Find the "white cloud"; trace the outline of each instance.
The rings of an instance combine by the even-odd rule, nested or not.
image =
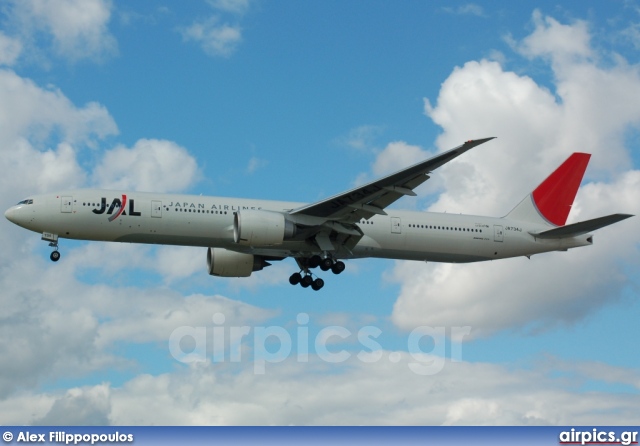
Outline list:
[[[473,3],[467,3],[456,8],[448,7],[443,7],[442,10],[449,13],[453,14],[464,15],[471,15],[479,17],[486,17],[484,10],[481,6]]]
[[[135,368],[135,363],[112,354],[114,346],[120,343],[166,343],[175,329],[182,326],[211,326],[212,316],[217,313],[225,314],[227,324],[240,326],[266,319],[275,315],[273,311],[265,310],[220,296],[185,295],[162,286],[141,288],[121,286],[119,280],[113,280],[113,271],[98,269],[102,273],[92,285],[80,283],[76,277],[88,271],[77,265],[82,260],[87,262],[86,268],[97,267],[100,250],[90,254],[83,254],[84,248],[80,248],[78,257],[75,251],[67,252],[67,260],[56,264],[30,254],[24,254],[16,258],[14,251],[1,257],[0,282],[3,289],[0,331],[0,349],[5,353],[0,360],[0,394],[4,397],[22,390],[32,388],[45,378],[51,382],[60,377],[72,378],[107,368]],[[138,271],[145,271],[139,263],[146,264],[146,268],[155,269],[153,256],[142,262],[135,260],[128,264],[128,257],[121,257],[123,268]],[[115,249],[105,253],[115,255],[135,251],[127,249],[117,249],[120,245],[114,244]],[[19,238],[26,240],[31,235],[21,232]],[[32,279],[37,270],[38,281]]]
[[[580,380],[622,385],[631,387],[640,390],[640,376],[637,370],[631,368],[619,367],[596,361],[586,361],[572,362],[558,358],[551,357],[547,359],[547,367],[552,368],[557,371],[572,374],[579,377]]]
[[[553,18],[548,16],[543,16],[541,12],[537,10],[532,14],[535,27],[535,31],[524,39],[519,46],[521,53],[531,58],[546,56],[551,56],[555,63],[569,63],[576,60],[594,57],[590,44],[590,36],[588,31],[587,22],[579,20],[570,25],[563,25]]]
[[[633,45],[636,50],[640,49],[640,24],[637,23],[632,24],[621,32],[622,37],[629,41]]]
[[[442,150],[450,149],[469,139],[494,136],[499,138],[474,149],[434,173],[444,184],[446,189],[431,210],[487,215],[504,215],[564,159],[565,155],[561,154],[552,160],[541,160],[542,156],[557,149],[558,143],[552,130],[560,127],[561,109],[550,92],[538,86],[531,78],[503,71],[498,63],[483,60],[479,62],[468,62],[461,68],[456,68],[443,84],[435,107],[425,100],[425,113],[445,130],[438,139],[437,144]],[[568,149],[566,155],[572,152]]]
[[[96,147],[99,140],[117,133],[117,127],[113,119],[102,105],[91,102],[82,107],[77,107],[57,89],[43,89],[30,80],[21,77],[11,70],[3,69],[0,73],[0,124],[3,130],[0,135],[0,168],[3,173],[0,182],[3,192],[1,201],[6,207],[29,194],[38,193],[81,186],[85,183],[86,174],[79,164],[76,156],[78,150],[84,147]]]
[[[5,222],[5,229],[0,236],[0,286],[3,290],[1,297],[0,328],[0,417],[4,422],[62,424],[66,420],[75,424],[104,424],[109,422],[111,391],[108,384],[72,390],[54,397],[27,393],[45,383],[56,383],[59,378],[75,379],[99,370],[135,368],[135,362],[113,353],[116,345],[124,343],[166,343],[175,327],[208,325],[214,313],[226,314],[227,324],[242,325],[266,319],[275,313],[218,296],[188,295],[170,290],[163,285],[141,289],[123,286],[119,276],[124,270],[164,275],[170,281],[189,277],[197,267],[192,249],[165,247],[154,250],[150,247],[121,244],[87,244],[63,255],[64,261],[54,264],[34,252],[41,243],[38,236]],[[77,151],[84,147],[97,148],[100,140],[117,132],[116,124],[105,108],[96,102],[77,107],[58,89],[45,89],[9,70],[1,69],[0,74],[0,154],[2,199],[6,207],[29,194],[86,185],[87,171],[78,163]],[[199,176],[195,161],[185,149],[169,141],[140,140],[131,148],[120,146],[105,152],[95,171],[95,181],[105,185],[163,190],[179,190],[188,187]],[[82,283],[78,277],[99,271],[92,284]],[[197,253],[198,268],[205,272],[205,250]],[[153,254],[165,256],[157,261]]]
[[[200,44],[205,53],[211,56],[215,56],[228,57],[234,53],[239,45],[242,41],[242,31],[239,25],[235,24],[221,23],[219,16],[213,16],[208,19],[197,21],[188,27],[183,29],[182,34],[184,41],[194,41]]]
[[[35,193],[42,193],[82,186],[86,178],[85,172],[79,165],[76,159],[76,154],[71,145],[64,143],[59,144],[56,148],[43,151],[35,150],[27,141],[23,140],[9,147],[4,159],[0,163],[6,173],[1,179],[0,183],[7,186],[6,191],[12,193],[11,201],[17,201],[19,197]]]
[[[14,64],[19,56],[22,50],[22,45],[20,41],[16,39],[9,37],[4,33],[0,31],[0,65],[6,65],[10,66]]]
[[[0,394],[4,395],[22,388],[36,385],[44,375],[67,372],[73,377],[76,370],[92,370],[114,360],[108,355],[93,359],[86,354],[96,333],[96,319],[86,309],[73,305],[64,308],[50,304],[57,301],[58,295],[49,293],[55,290],[64,294],[56,285],[61,277],[45,273],[44,260],[31,256],[36,244],[42,244],[35,235],[6,222],[5,227],[0,236],[0,243],[4,248],[0,256],[0,281],[3,290],[1,319],[3,362],[0,377]],[[58,90],[46,90],[4,68],[0,73],[0,126],[3,130],[0,134],[0,188],[3,192],[0,201],[4,209],[31,194],[82,186],[87,178],[77,159],[77,150],[84,146],[95,146],[100,139],[117,132],[117,127],[105,108],[93,102],[78,108]],[[40,280],[33,280],[35,270]]]
[[[166,283],[171,283],[175,281],[185,279],[196,274],[205,274],[207,269],[206,262],[206,248],[182,246],[161,246],[156,248],[155,252],[153,268],[163,277]]]
[[[88,269],[99,269],[103,276],[112,276],[122,270],[144,269],[146,268],[151,269],[156,266],[148,264],[153,257],[152,246],[144,245],[117,243],[87,243],[73,250],[73,254],[65,258],[65,262],[57,265],[58,270],[70,276],[78,272],[86,271]]]
[[[2,334],[0,342],[2,351],[0,381],[0,393],[4,396],[25,387],[29,388],[37,384],[40,379],[46,376],[53,377],[62,373],[75,376],[82,371],[88,371],[112,361],[107,356],[97,357],[91,354],[98,323],[93,314],[85,306],[78,308],[59,282],[61,276],[45,269],[42,260],[37,261],[27,256],[21,256],[3,268],[0,278],[3,288],[2,302],[4,310],[1,316],[3,322],[0,327]],[[38,271],[39,281],[33,281],[33,271]],[[74,296],[81,296],[85,293],[80,292]]]
[[[82,247],[57,265],[33,253],[41,243],[38,236],[7,223],[0,237],[3,249],[0,255],[0,285],[3,290],[1,300],[0,349],[4,353],[0,361],[0,396],[17,395],[44,382],[54,382],[58,377],[73,378],[110,367],[132,367],[130,362],[111,353],[113,343],[138,339],[142,342],[165,342],[177,323],[192,323],[194,315],[210,318],[215,311],[228,312],[230,321],[240,321],[244,314],[263,316],[261,310],[245,312],[244,306],[215,297],[200,297],[196,313],[191,308],[199,298],[189,298],[161,287],[142,291],[132,288],[118,287],[117,273],[124,267],[163,273],[162,266],[155,265],[150,247],[113,244],[90,244]],[[117,133],[115,122],[104,107],[93,102],[78,108],[60,90],[44,89],[4,68],[0,73],[0,128],[0,158],[2,198],[6,207],[29,194],[86,185],[87,173],[77,160],[77,150],[85,146],[96,147],[102,138]],[[198,176],[195,161],[183,148],[167,141],[141,140],[131,149],[120,147],[106,153],[103,162],[128,163],[124,169],[111,169],[107,163],[97,167],[106,180],[111,173],[122,182],[130,169],[137,169],[141,175],[129,184],[141,187],[153,185],[159,188],[184,188]],[[32,400],[32,413],[43,422],[57,422],[60,414],[73,407],[87,406],[87,411],[79,413],[74,422],[99,422],[101,410],[91,412],[89,406],[97,404],[99,398],[77,398],[72,393],[65,402],[55,403],[46,397]],[[100,269],[101,273],[95,285],[81,284],[76,277],[92,269]],[[204,250],[200,256],[203,271],[205,266]],[[132,305],[132,300],[138,300],[142,306]],[[107,323],[113,317],[118,323]],[[8,415],[2,420],[15,419]]]
[[[401,141],[397,141],[388,144],[383,151],[378,154],[372,168],[373,173],[377,176],[389,174],[412,165],[429,158],[432,154],[415,145],[411,145]]]
[[[353,183],[356,186],[361,185],[380,177],[397,171],[429,158],[434,155],[415,145],[411,145],[403,141],[396,141],[390,143],[381,151],[377,155],[371,167],[372,175],[365,172],[359,174]],[[411,199],[405,198],[403,201],[403,206],[407,206]],[[430,180],[429,186],[433,186],[437,180]]]
[[[173,192],[185,190],[198,180],[200,175],[196,161],[184,148],[171,141],[151,139],[140,139],[130,148],[119,146],[111,150],[106,151],[101,161],[95,168],[93,174],[94,182],[97,186],[110,189],[120,189],[159,192]]]
[[[84,388],[75,388],[69,389],[63,397],[56,399],[51,408],[44,417],[35,420],[33,424],[54,426],[73,425],[100,426],[109,424],[108,416],[110,411],[109,388],[108,384],[102,384],[97,386]]]
[[[357,127],[350,130],[347,135],[336,139],[334,143],[341,145],[346,145],[346,146],[359,151],[367,151],[375,149],[373,145],[375,140],[382,131],[381,127],[370,125],[363,125],[358,127]]]
[[[88,103],[82,108],[77,107],[57,89],[43,89],[30,80],[19,76],[11,70],[0,70],[0,96],[2,100],[0,107],[0,120],[3,124],[3,131],[0,137],[0,145],[4,147],[22,138],[27,138],[33,143],[45,143],[53,132],[59,132],[61,140],[73,144],[83,144],[92,145],[96,138],[103,138],[117,133],[117,127],[113,119],[103,105],[93,102]]]
[[[609,214],[621,212],[638,214],[640,210],[638,200],[638,192],[640,185],[640,170],[630,170],[620,174],[613,183],[597,182],[592,182],[585,184],[581,189],[576,204],[578,211],[576,216],[582,220],[596,217],[602,214]],[[627,228],[636,226],[640,223],[635,219],[627,221]]]
[[[444,129],[437,143],[444,150],[469,139],[493,135],[500,138],[477,148],[433,174],[442,178],[444,190],[428,210],[503,216],[572,152],[585,151],[593,154],[587,176],[601,181],[588,183],[580,189],[571,221],[618,212],[640,214],[640,204],[637,200],[639,171],[632,169],[624,142],[625,132],[640,125],[640,104],[627,98],[640,95],[639,69],[621,60],[617,64],[606,69],[595,64],[585,23],[562,25],[551,18],[541,18],[537,12],[534,16],[535,30],[518,48],[529,57],[547,57],[551,60],[559,98],[530,78],[505,71],[494,61],[470,62],[455,70],[443,84],[435,107],[425,101],[426,114]],[[578,320],[608,302],[617,299],[628,282],[620,264],[637,263],[639,245],[629,242],[628,235],[638,232],[640,220],[635,218],[596,233],[594,246],[562,253],[549,253],[534,257],[464,265],[398,262],[389,277],[402,285],[392,316],[394,323],[407,330],[420,325],[473,326],[472,338],[505,329],[537,329]]]
[[[206,296],[198,294],[185,296],[171,290],[121,289],[110,290],[112,296],[111,309],[94,299],[91,303],[97,313],[110,319],[100,325],[96,339],[96,346],[106,349],[120,341],[139,343],[156,342],[168,342],[173,331],[181,326],[198,327],[211,327],[213,314],[220,313],[225,315],[227,325],[240,326],[253,322],[264,320],[274,315],[273,311],[263,309],[221,296]],[[135,307],[129,303],[132,296],[136,301]]]
[[[28,42],[35,42],[41,34],[51,37],[53,50],[60,56],[74,61],[85,58],[100,59],[115,54],[117,50],[117,42],[108,29],[108,25],[111,15],[112,3],[108,0],[11,0],[10,18],[16,23],[21,38]],[[35,46],[42,46],[38,44],[31,44]]]
[[[252,174],[259,169],[264,167],[268,165],[268,161],[259,158],[255,156],[252,156],[249,160],[246,170],[247,174]]]
[[[193,41],[199,44],[207,55],[214,57],[229,57],[237,50],[243,39],[242,34],[242,28],[239,22],[243,15],[249,11],[251,4],[251,0],[207,0],[207,3],[213,8],[215,12],[207,18],[197,19],[190,26],[181,28],[180,31],[185,42],[189,41]],[[230,21],[224,20],[225,17],[230,18]]]
[[[249,10],[250,4],[250,0],[206,0],[213,8],[218,10],[241,15],[245,13]]]
[[[72,411],[62,412],[63,407],[74,407],[100,421],[108,417],[111,424],[218,425],[555,425],[633,424],[637,418],[638,395],[613,394],[594,391],[581,393],[579,386],[586,382],[600,382],[588,368],[599,364],[560,364],[565,372],[572,374],[572,378],[554,377],[548,364],[530,370],[482,363],[446,362],[441,372],[431,376],[416,375],[410,368],[417,360],[406,353],[394,352],[397,364],[388,360],[389,352],[384,352],[381,360],[371,363],[360,362],[354,354],[343,364],[327,364],[312,355],[307,363],[297,362],[292,358],[277,364],[268,364],[265,375],[253,375],[251,365],[240,369],[228,363],[198,363],[171,373],[157,376],[139,375],[118,388],[101,385],[72,390],[62,395],[32,395],[32,407],[42,412],[50,405],[49,417],[62,424],[86,420]],[[15,396],[17,413],[9,415],[16,425],[35,419],[23,396]],[[606,381],[615,384],[627,384],[636,371],[608,366]],[[0,406],[0,415],[12,401],[13,397]],[[96,406],[86,405],[90,401],[97,401]],[[419,360],[434,359],[422,355]]]
[[[3,289],[0,316],[0,348],[4,353],[0,361],[0,412],[3,420],[18,420],[5,404],[7,396],[14,401],[13,409],[24,407],[32,422],[58,423],[73,411],[73,424],[103,424],[110,410],[108,386],[73,389],[59,399],[37,396],[24,399],[25,392],[45,382],[56,382],[57,378],[74,379],[97,370],[132,368],[135,362],[112,353],[114,345],[120,343],[165,343],[176,327],[208,325],[214,313],[225,313],[228,324],[242,325],[271,317],[273,313],[219,296],[185,295],[160,286],[141,289],[122,286],[120,276],[125,270],[165,276],[167,282],[188,278],[197,268],[205,272],[205,250],[199,250],[197,256],[187,248],[137,246],[124,244],[87,244],[65,254],[64,261],[54,264],[34,252],[41,242],[36,235],[8,224],[0,239],[4,249],[0,255],[0,285]],[[77,160],[77,150],[83,146],[97,147],[100,140],[118,132],[115,122],[104,107],[93,102],[78,108],[60,90],[44,89],[8,70],[0,70],[0,125],[4,130],[0,136],[0,166],[4,173],[0,180],[6,207],[28,194],[86,185],[87,173]],[[189,186],[199,176],[196,162],[185,149],[169,141],[140,140],[131,148],[120,146],[105,152],[95,171],[95,181],[105,185],[163,190],[179,190]],[[100,271],[92,285],[80,282],[78,277]]]

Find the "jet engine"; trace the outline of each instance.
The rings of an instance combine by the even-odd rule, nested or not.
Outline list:
[[[285,240],[292,238],[295,234],[296,230],[296,225],[292,222],[287,220],[283,214],[276,212],[256,210],[243,210],[235,213],[233,229],[235,243],[255,247],[279,245]]]
[[[222,277],[249,277],[252,272],[261,270],[265,267],[271,265],[264,258],[250,254],[240,253],[220,248],[209,248],[207,254],[207,259],[208,271],[210,275]]]

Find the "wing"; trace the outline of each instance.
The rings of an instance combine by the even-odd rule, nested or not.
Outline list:
[[[303,215],[348,223],[357,222],[363,218],[367,219],[377,214],[386,215],[384,209],[404,195],[415,196],[413,190],[429,178],[429,173],[469,150],[494,138],[490,137],[482,139],[468,141],[457,147],[409,167],[369,183],[309,205],[304,206],[290,211],[290,215]]]

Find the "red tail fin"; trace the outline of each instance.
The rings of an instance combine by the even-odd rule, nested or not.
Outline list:
[[[550,175],[533,191],[532,196],[534,202],[540,214],[549,222],[558,226],[562,226],[565,224],[591,155],[586,153],[574,153]]]

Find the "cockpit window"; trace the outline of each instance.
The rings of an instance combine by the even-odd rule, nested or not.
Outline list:
[[[16,205],[28,205],[33,204],[33,199],[26,199],[21,201]]]

